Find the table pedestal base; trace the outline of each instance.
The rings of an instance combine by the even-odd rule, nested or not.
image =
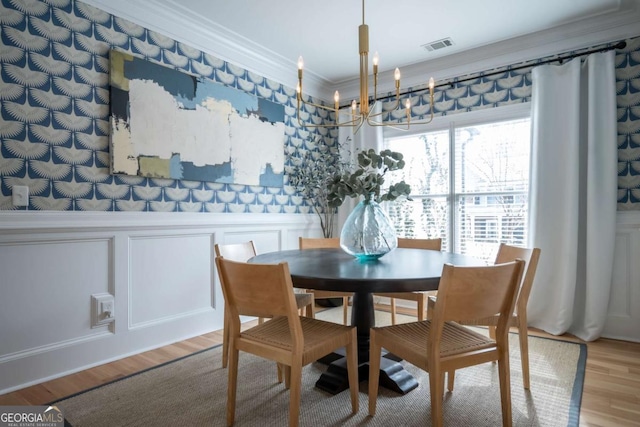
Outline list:
[[[360,381],[368,380],[369,372],[369,360],[370,328],[375,327],[375,314],[372,294],[368,292],[353,292],[351,324],[357,328],[358,375]],[[419,386],[417,380],[399,363],[401,359],[383,349],[380,366],[380,374],[379,385],[404,395]],[[335,395],[349,388],[348,381],[348,373],[346,359],[346,352],[343,348],[320,359],[319,362],[329,365],[327,371],[320,376],[316,383],[316,387]]]
[[[389,357],[381,356],[379,385],[403,395],[418,387],[418,382],[401,364],[394,360],[395,356],[388,354]],[[339,393],[349,388],[346,358],[343,357],[333,361],[329,365],[327,371],[323,373],[314,385],[318,388],[334,395]],[[364,381],[368,380],[369,374],[369,362],[359,363],[358,370],[358,375],[359,381]]]

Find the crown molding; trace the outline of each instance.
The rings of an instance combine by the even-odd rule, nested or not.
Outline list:
[[[618,10],[560,26],[552,29],[526,35],[427,61],[402,67],[402,89],[428,84],[429,76],[441,81],[554,55],[625,39],[640,35],[640,3],[633,0],[621,0]],[[340,83],[331,90],[339,90],[344,100],[359,96],[359,80],[355,78]],[[395,91],[392,70],[379,75],[379,94]]]
[[[616,11],[595,16],[548,30],[526,35],[403,67],[402,72],[402,89],[426,84],[431,75],[437,80],[444,80],[570,51],[640,35],[640,6],[636,0],[620,0],[620,5]],[[159,6],[151,9],[133,1],[125,0],[82,0],[86,3],[145,27],[289,87],[294,88],[297,81],[297,68],[295,63],[217,24],[189,11],[184,5],[175,0],[158,0]],[[340,82],[330,82],[306,68],[305,73],[305,93],[326,100],[331,100],[335,90],[339,90],[343,99],[357,98],[360,94],[358,77]],[[379,74],[379,94],[394,92],[393,71]]]
[[[83,2],[139,25],[209,54],[288,87],[295,88],[297,81],[297,63],[280,55],[205,18],[188,10],[185,5],[173,0],[158,0],[159,6],[150,9],[139,2],[125,0],[82,0]],[[327,86],[326,81],[308,69],[305,74],[305,93],[322,98],[323,88]]]

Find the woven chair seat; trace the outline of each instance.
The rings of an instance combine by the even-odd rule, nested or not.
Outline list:
[[[471,351],[480,350],[495,346],[495,341],[481,334],[460,325],[454,322],[445,322],[442,335],[440,342],[440,353],[441,357],[446,357]],[[430,332],[431,320],[396,325],[378,329],[377,332],[380,336],[390,336],[397,342],[402,342],[402,346],[412,350],[412,352],[426,356],[427,352],[426,344],[428,336]],[[426,339],[415,339],[419,336]]]
[[[327,322],[304,317],[300,317],[304,338],[304,343],[303,352],[308,360],[303,360],[303,365],[315,360],[319,357],[327,354],[326,348],[336,348],[344,343],[345,337],[345,332],[351,331],[351,327],[331,322]],[[242,338],[265,344],[272,347],[276,347],[288,351],[292,351],[292,338],[287,318],[283,317],[276,317],[260,325],[254,327],[241,333]]]

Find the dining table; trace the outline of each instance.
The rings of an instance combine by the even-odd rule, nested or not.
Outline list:
[[[357,327],[358,371],[360,380],[368,380],[370,328],[375,327],[375,312],[373,298],[374,293],[428,291],[437,290],[444,264],[468,266],[486,265],[483,261],[467,255],[439,251],[419,249],[397,248],[376,260],[362,261],[338,248],[322,248],[324,249],[285,250],[260,254],[247,261],[253,263],[271,264],[284,262],[288,264],[293,284],[295,288],[347,292],[352,292],[351,325]],[[380,371],[380,385],[404,395],[417,387],[419,382],[402,366],[400,359],[389,353],[384,352],[381,360]],[[336,394],[348,388],[348,378],[344,353],[338,353],[324,359],[329,365],[327,369],[316,382],[316,387],[332,394]]]

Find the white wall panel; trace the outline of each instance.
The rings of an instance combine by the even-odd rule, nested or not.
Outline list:
[[[120,212],[0,212],[0,394],[222,328],[223,320],[222,294],[213,264],[213,243],[254,240],[260,251],[296,248],[298,235],[318,234],[319,226],[315,215],[261,214],[146,213]],[[92,294],[109,292],[115,296],[115,321],[112,325],[91,329],[90,307]]]
[[[178,235],[155,235],[143,237],[133,237],[130,241],[130,260],[129,315],[131,328],[144,326],[178,316],[214,308],[212,266],[213,258],[211,234],[180,234]]]
[[[640,262],[640,212],[619,212],[618,216],[612,285],[608,307],[607,320],[602,335],[603,337],[640,342]]]
[[[610,298],[608,308],[608,315],[614,317],[629,317],[631,314],[631,294],[632,263],[630,257],[631,253],[632,233],[627,233],[618,232],[616,238],[614,265]]]
[[[85,238],[81,235],[73,238],[35,236],[33,241],[5,241],[0,244],[0,271],[2,275],[2,285],[0,301],[0,360],[10,357],[17,357],[16,353],[44,351],[52,347],[105,332],[106,327],[91,330],[90,299],[91,294],[109,292],[111,279],[110,264],[112,247],[110,238]],[[71,268],[71,264],[83,267],[79,269]]]

